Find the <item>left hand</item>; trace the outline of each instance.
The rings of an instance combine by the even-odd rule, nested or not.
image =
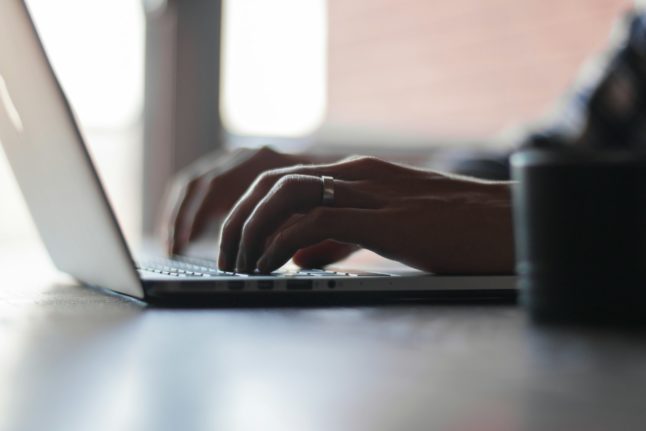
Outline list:
[[[332,241],[369,249],[384,256],[423,270],[438,273],[511,273],[513,269],[513,248],[509,183],[482,181],[397,165],[369,157],[363,157],[322,165],[298,166],[268,171],[258,177],[246,193],[236,204],[225,221],[222,229],[219,265],[224,270],[271,272],[281,266],[299,251],[313,246],[324,247]],[[335,200],[332,206],[322,206],[322,175],[332,176],[335,180]]]
[[[177,174],[168,191],[162,227],[162,237],[166,239],[167,251],[169,255],[181,253],[211,222],[225,216],[259,174],[268,170],[292,165],[308,160],[304,157],[286,154],[277,152],[268,147],[256,149],[241,148],[231,152],[217,151],[198,160]]]

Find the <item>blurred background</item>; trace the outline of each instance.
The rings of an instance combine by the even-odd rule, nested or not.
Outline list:
[[[199,156],[216,149],[269,144],[284,152],[308,150],[378,154],[382,151],[425,152],[435,148],[477,146],[490,149],[505,144],[498,137],[510,128],[537,119],[569,86],[585,59],[604,48],[613,22],[633,4],[627,0],[144,0],[112,0],[108,2],[76,0],[27,0],[52,64],[76,113],[93,158],[128,239],[135,242],[154,225],[165,182],[178,170]],[[0,150],[0,241],[31,242],[37,237],[4,155]]]

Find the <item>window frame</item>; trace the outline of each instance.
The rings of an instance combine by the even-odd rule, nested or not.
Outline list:
[[[146,10],[146,44],[144,108],[143,225],[144,233],[151,234],[156,228],[166,187],[170,179],[183,168],[208,153],[224,146],[223,130],[219,112],[220,98],[220,53],[222,0],[166,0],[150,2]]]

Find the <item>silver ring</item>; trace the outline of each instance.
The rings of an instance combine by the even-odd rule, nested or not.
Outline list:
[[[322,204],[325,206],[334,206],[335,195],[334,182],[334,178],[330,176],[321,176],[322,188]]]

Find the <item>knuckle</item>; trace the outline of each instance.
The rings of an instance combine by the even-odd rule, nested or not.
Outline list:
[[[173,181],[177,183],[183,184],[187,184],[196,182],[200,181],[204,174],[204,170],[200,169],[193,165],[189,165],[176,173],[173,177]]]
[[[377,157],[371,156],[351,156],[341,161],[346,165],[351,167],[365,169],[371,169],[376,168],[383,165],[385,162]]]
[[[264,156],[276,154],[276,151],[272,149],[273,148],[267,145],[265,145],[263,146],[257,150],[256,155],[259,156]]]
[[[203,176],[199,176],[195,177],[191,177],[183,182],[183,186],[181,187],[182,193],[185,196],[191,194],[195,192],[199,189],[204,186],[205,182]]]
[[[297,175],[283,175],[275,181],[270,189],[266,191],[266,195],[261,201],[261,206],[263,210],[269,208],[282,207],[283,204],[290,199],[294,193],[296,188],[298,187],[299,179]]]
[[[305,175],[292,174],[284,175],[277,180],[269,194],[272,200],[281,199],[281,202],[292,200],[297,194],[302,185],[306,180]]]
[[[295,174],[288,174],[280,177],[276,182],[274,188],[276,193],[290,193],[293,189],[297,187],[302,180],[302,176]]]
[[[257,178],[255,182],[256,186],[266,190],[271,188],[276,181],[279,175],[275,170],[269,170],[261,173]]]
[[[216,187],[221,181],[222,176],[218,174],[212,174],[207,177],[202,179],[203,180],[199,182],[206,184],[210,189]]]
[[[275,199],[277,195],[283,197],[290,196],[297,189],[302,181],[302,175],[288,174],[280,177],[274,184],[271,190],[272,199]]]
[[[380,159],[376,157],[372,156],[362,156],[357,159],[357,163],[367,167],[373,167],[382,165],[384,162]]]
[[[196,176],[194,172],[182,171],[176,173],[171,177],[171,181],[173,185],[185,187],[186,186],[197,178],[197,174]]]
[[[198,178],[194,177],[178,176],[173,179],[172,183],[175,188],[183,192],[187,192],[195,188],[198,182]]]

